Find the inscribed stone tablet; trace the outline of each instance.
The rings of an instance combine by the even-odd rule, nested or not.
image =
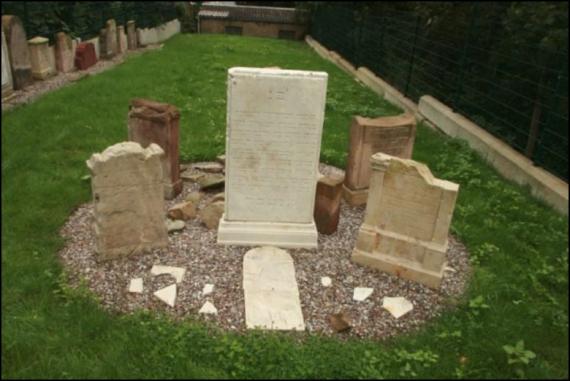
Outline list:
[[[312,223],[317,170],[320,148],[326,91],[327,73],[269,69],[233,68],[229,70],[227,148],[226,219],[232,221],[245,221],[303,223]]]

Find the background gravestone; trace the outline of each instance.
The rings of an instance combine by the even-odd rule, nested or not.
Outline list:
[[[71,39],[65,32],[60,32],[56,34],[55,48],[55,52],[56,66],[58,71],[65,73],[72,71],[74,69],[75,53],[75,49],[77,42]]]
[[[372,119],[359,116],[353,118],[350,134],[350,142],[344,189],[344,197],[349,204],[354,206],[366,203],[369,180],[371,174],[370,163],[370,158],[373,153],[380,152],[406,159],[410,159],[412,155],[416,129],[416,124],[414,116],[410,114],[403,114],[398,116],[376,118]]]
[[[49,40],[46,38],[39,36],[28,40],[31,63],[32,65],[32,74],[34,78],[42,80],[56,73],[51,65],[52,61],[49,54],[53,53],[48,44]]]
[[[317,248],[317,232],[313,216],[328,74],[324,72],[247,68],[236,67],[228,70],[228,94],[227,111],[225,212],[220,222],[218,233],[218,242],[224,244],[249,245],[271,245],[283,247]]]
[[[183,184],[180,177],[179,154],[179,122],[180,116],[179,112],[175,106],[144,99],[133,99],[130,103],[128,117],[128,140],[137,142],[145,147],[152,143],[156,143],[162,148],[165,153],[161,160],[163,171],[164,196],[168,199],[173,198],[181,192]]]
[[[5,35],[12,74],[13,85],[15,90],[21,89],[33,83],[32,71],[27,39],[26,34],[21,21],[17,16],[9,15],[2,15],[2,23],[4,34]]]
[[[1,32],[2,36],[2,59],[1,63],[2,67],[2,71],[1,75],[2,81],[2,98],[6,97],[13,93],[13,85],[11,69],[4,32],[2,28]]]
[[[459,185],[451,182],[434,178],[427,166],[421,163],[376,152],[371,158],[372,175],[370,181],[370,188],[364,221],[359,230],[355,248],[352,255],[352,261],[365,265],[408,279],[422,283],[433,288],[438,288],[441,283],[448,244],[448,233],[456,201]]]
[[[126,29],[127,36],[128,50],[133,50],[137,48],[137,36],[135,22],[134,20],[129,20],[127,23],[127,31]]]
[[[127,49],[127,37],[125,33],[124,27],[125,26],[121,25],[117,27],[117,45],[118,53],[122,53],[126,51]]]
[[[77,45],[75,60],[75,64],[76,68],[80,70],[84,70],[94,65],[97,61],[95,48],[93,43],[89,42],[82,42]]]
[[[153,248],[168,246],[168,239],[163,195],[161,158],[163,151],[158,145],[152,144],[144,149],[136,142],[122,142],[109,147],[101,153],[93,154],[86,163],[91,172],[91,179],[94,204],[94,225],[96,241],[96,249],[102,259],[107,259],[134,254]]]

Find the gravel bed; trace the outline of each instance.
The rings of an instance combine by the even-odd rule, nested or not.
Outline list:
[[[140,308],[166,312],[177,318],[191,317],[211,322],[225,329],[245,332],[245,315],[242,285],[242,258],[251,247],[216,246],[216,231],[207,229],[198,219],[187,221],[183,230],[169,234],[168,248],[154,250],[145,254],[103,262],[97,260],[92,229],[92,203],[86,203],[75,210],[60,231],[67,243],[59,254],[64,266],[69,271],[71,284],[77,286],[82,278],[94,293],[100,297],[102,305],[110,311],[128,313]],[[454,270],[446,271],[441,289],[436,291],[422,285],[352,263],[350,257],[364,214],[365,206],[351,207],[342,200],[339,228],[333,235],[319,235],[317,250],[288,249],[294,261],[306,331],[344,338],[356,337],[380,339],[411,331],[437,316],[446,308],[451,307],[464,290],[471,271],[465,247],[450,234],[447,265]],[[155,264],[186,267],[186,274],[178,287],[175,307],[170,307],[152,295],[155,291],[175,282],[170,275],[150,276],[150,269]],[[413,303],[414,309],[399,319],[393,318],[381,305],[384,296],[404,296]],[[335,333],[329,323],[329,314],[345,311],[352,317],[352,329],[342,333]],[[372,295],[362,302],[352,301],[354,287],[370,287],[374,289]],[[196,184],[185,181],[183,191],[176,199],[167,201],[165,209],[184,199],[188,193],[198,190]],[[144,291],[141,295],[127,292],[130,278],[143,277]],[[218,316],[198,314],[198,310],[206,301],[212,302],[218,310]],[[215,285],[212,294],[202,297],[201,290],[207,282]],[[199,204],[201,209],[220,189],[205,194]],[[320,280],[325,275],[332,279],[331,287],[323,287]],[[321,166],[322,174],[330,170]]]
[[[65,73],[57,71],[56,74],[44,80],[34,80],[33,83],[21,90],[16,90],[10,95],[2,100],[2,112],[9,110],[19,105],[30,103],[36,100],[43,95],[47,93],[58,89],[76,81],[81,79],[86,76],[98,74],[124,62],[127,57],[139,54],[149,50],[155,50],[163,45],[151,45],[133,50],[129,50],[110,59],[99,59],[96,64],[85,70],[80,71],[76,70],[71,72]]]

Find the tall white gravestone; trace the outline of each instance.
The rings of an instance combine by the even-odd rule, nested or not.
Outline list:
[[[322,72],[234,67],[228,71],[228,91],[226,147],[225,212],[220,221],[218,232],[218,243],[250,246],[269,245],[287,248],[316,248],[318,235],[313,215],[328,74]]]

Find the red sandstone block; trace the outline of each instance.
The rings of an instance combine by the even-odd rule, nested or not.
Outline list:
[[[80,70],[84,70],[94,65],[97,61],[95,50],[93,43],[87,42],[82,42],[76,47],[75,66]]]
[[[329,235],[335,233],[338,226],[340,214],[340,205],[342,194],[342,184],[344,180],[344,176],[340,177],[334,176],[322,176],[317,183],[314,213],[314,217],[319,233]]]

